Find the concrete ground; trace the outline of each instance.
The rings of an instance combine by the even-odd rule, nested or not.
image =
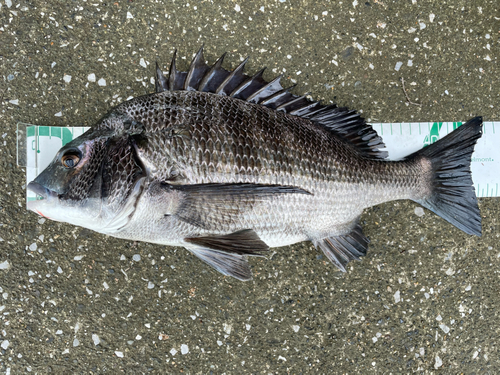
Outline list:
[[[481,114],[486,121],[500,120],[499,16],[497,0],[473,1],[374,0],[341,2],[273,0],[244,1],[171,1],[1,0],[0,17],[0,182],[0,316],[0,371],[7,374],[36,373],[186,373],[190,374],[289,373],[499,373],[500,364],[497,340],[499,334],[500,200],[493,198],[479,200],[484,224],[481,238],[466,235],[428,211],[419,217],[412,202],[400,201],[368,209],[361,219],[371,242],[368,255],[342,275],[308,242],[278,249],[267,259],[251,259],[255,279],[246,283],[219,275],[183,249],[123,241],[64,224],[43,220],[25,209],[25,171],[16,165],[16,123],[20,121],[42,125],[91,125],[117,103],[131,97],[155,91],[151,81],[156,60],[167,71],[174,48],[179,49],[179,65],[185,69],[198,46],[205,44],[205,57],[212,62],[225,51],[230,51],[226,67],[235,66],[244,56],[251,56],[247,71],[254,72],[267,65],[267,78],[283,72],[288,83],[298,82],[297,92],[311,92],[312,97],[358,109],[372,122],[463,120]],[[409,98],[423,106],[407,105],[399,78],[406,80]]]

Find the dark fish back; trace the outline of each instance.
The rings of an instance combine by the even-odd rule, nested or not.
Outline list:
[[[170,91],[139,98],[131,102],[127,109],[128,113],[144,125],[148,145],[143,151],[147,158],[162,168],[161,178],[168,181],[196,183],[215,182],[236,182],[275,183],[311,187],[316,183],[349,179],[349,166],[354,167],[362,157],[353,146],[330,133],[314,122],[230,97],[190,91]],[[182,171],[192,171],[181,176],[176,173]]]

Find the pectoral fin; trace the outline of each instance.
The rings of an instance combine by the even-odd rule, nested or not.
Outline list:
[[[238,279],[244,281],[251,279],[251,272],[250,267],[246,260],[246,256],[257,256],[270,249],[257,235],[253,230],[248,229],[239,231],[226,235],[197,237],[184,239],[189,245],[186,247],[195,255],[221,273]]]
[[[255,205],[273,197],[285,194],[311,194],[300,188],[292,186],[271,185],[247,183],[241,183],[223,184],[211,183],[209,184],[179,185],[163,184],[164,188],[181,192],[183,196],[182,202],[174,214],[181,220],[204,229],[210,230],[215,229],[233,222],[238,215],[243,215],[252,211]]]

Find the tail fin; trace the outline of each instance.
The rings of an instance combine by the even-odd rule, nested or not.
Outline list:
[[[415,201],[432,211],[466,233],[481,236],[481,218],[476,196],[472,181],[470,168],[471,158],[476,142],[482,135],[482,117],[477,117],[470,120],[448,135],[429,146],[411,155],[410,158],[425,158],[430,161],[433,175],[431,183],[431,194],[425,198]]]

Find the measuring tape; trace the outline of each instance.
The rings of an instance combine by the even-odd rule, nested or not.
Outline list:
[[[62,127],[40,126],[22,123],[17,123],[17,164],[26,168],[26,178],[27,182],[31,181],[48,166],[59,149],[64,145],[85,132],[89,127]],[[390,160],[398,160],[438,140],[460,126],[463,122],[414,122],[410,123],[376,123],[372,125],[381,137],[386,145]],[[471,171],[477,197],[500,197],[499,185],[500,181],[500,145],[500,122],[483,122],[483,135],[478,141],[472,156]],[[33,192],[27,190],[27,200],[37,199]]]

